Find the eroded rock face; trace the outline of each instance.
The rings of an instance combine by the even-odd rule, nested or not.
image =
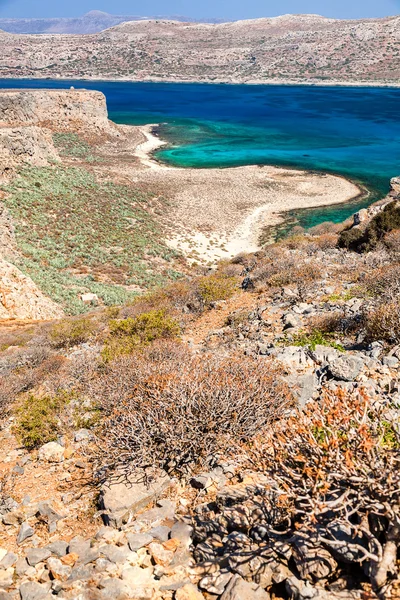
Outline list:
[[[9,125],[17,126],[38,125],[49,124],[53,130],[76,128],[102,130],[113,130],[112,126],[108,120],[106,101],[105,97],[101,92],[84,90],[1,90],[0,95],[0,122]]]
[[[64,315],[62,309],[43,294],[29,277],[22,273],[18,268],[1,258],[0,259],[0,319],[30,319],[34,320],[59,318]]]
[[[25,164],[38,167],[45,166],[52,162],[58,161],[58,154],[54,146],[51,133],[49,130],[35,126],[18,127],[0,127],[0,179],[7,179],[14,174],[17,168]]]

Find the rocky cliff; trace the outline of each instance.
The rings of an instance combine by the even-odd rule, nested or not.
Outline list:
[[[81,90],[56,91],[32,90],[27,91],[3,90],[0,94],[0,182],[8,181],[14,177],[20,168],[25,166],[42,167],[60,161],[59,156],[53,142],[53,132],[81,132],[106,136],[110,134],[118,134],[118,130],[108,121],[105,97],[101,93]],[[57,318],[63,314],[62,309],[44,295],[30,278],[19,270],[12,262],[18,263],[18,254],[14,241],[14,228],[10,214],[0,205],[0,319],[46,319]]]

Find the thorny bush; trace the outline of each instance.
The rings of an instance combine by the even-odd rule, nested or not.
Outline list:
[[[279,506],[278,517],[267,525],[272,534],[296,545],[296,539],[323,552],[327,550],[339,564],[350,564],[368,577],[374,589],[388,591],[392,580],[398,577],[397,553],[400,546],[400,432],[397,409],[372,402],[363,391],[351,394],[341,391],[327,394],[317,402],[310,403],[306,409],[276,423],[265,440],[263,452],[255,452],[252,464],[273,480],[270,497],[274,496],[274,505]]]
[[[91,380],[89,394],[104,413],[103,426],[100,432],[99,459],[106,469],[162,468],[168,472],[185,475],[204,465],[209,456],[236,455],[248,445],[293,403],[292,395],[286,384],[281,381],[278,372],[267,361],[259,362],[252,358],[234,357],[197,356],[190,354],[184,346],[170,342],[159,342],[145,349],[142,354],[121,358],[107,364],[99,377]]]

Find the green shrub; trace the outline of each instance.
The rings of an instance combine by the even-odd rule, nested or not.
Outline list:
[[[238,283],[237,277],[224,277],[217,274],[201,278],[198,282],[198,291],[202,301],[205,306],[209,306],[213,302],[230,298],[235,293]]]
[[[110,329],[110,336],[106,343],[102,353],[103,358],[106,362],[112,360],[118,356],[130,354],[136,349],[159,339],[169,339],[178,336],[180,332],[179,324],[163,310],[153,310],[146,313],[139,314],[138,316],[119,320],[111,320],[109,325]]]
[[[96,327],[93,321],[87,317],[83,317],[78,319],[64,319],[53,325],[49,333],[50,339],[54,345],[59,348],[65,347],[69,347],[86,342],[94,335]]]
[[[28,395],[17,409],[16,414],[16,420],[13,431],[19,441],[25,448],[30,449],[40,446],[48,442],[56,440],[60,432],[60,416],[68,401],[67,395],[62,395],[54,397],[45,396],[39,397],[32,395]]]
[[[328,334],[318,330],[313,330],[308,333],[303,332],[295,335],[289,345],[300,346],[308,346],[313,352],[317,345],[326,346],[334,348],[342,352],[344,351],[344,347],[340,344],[336,343],[333,338],[332,334]]]
[[[400,206],[398,202],[394,201],[384,207],[384,209],[374,217],[371,220],[365,228],[354,228],[343,231],[340,235],[339,240],[339,246],[345,248],[359,252],[368,252],[376,248],[379,242],[383,241],[387,233],[393,230],[400,228]]]

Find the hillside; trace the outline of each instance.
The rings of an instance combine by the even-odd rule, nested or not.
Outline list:
[[[57,42],[51,35],[23,36],[4,33],[0,35],[1,59],[0,77],[121,78],[135,80],[153,79],[158,80],[245,82],[290,81],[297,82],[320,82],[333,81],[353,83],[360,81],[375,83],[396,83],[400,74],[400,21],[398,17],[352,21],[327,19],[316,15],[287,15],[281,17],[219,24],[183,23],[176,21],[135,21],[122,24],[97,34],[81,36],[71,35],[57,35]]]
[[[343,201],[360,191],[341,177],[264,167],[213,170],[175,169],[156,163],[149,152],[160,144],[150,127],[119,127],[108,120],[105,98],[100,92],[73,90],[11,90],[0,92],[0,151],[2,159],[0,221],[0,600],[263,600],[396,600],[400,590],[400,178],[392,179],[390,195],[341,224],[323,223],[304,233],[299,227],[287,240],[261,245],[259,229],[280,219],[277,214],[293,205],[315,206]],[[170,249],[177,237],[182,241],[178,252]]]
[[[11,33],[22,34],[90,34],[99,32],[127,21],[136,21],[148,19],[171,19],[184,22],[189,22],[195,20],[190,18],[182,16],[165,16],[167,15],[146,17],[135,15],[112,15],[102,11],[93,10],[89,12],[81,17],[69,18],[0,18],[0,29]],[[204,19],[205,22],[216,22],[219,20],[208,20]]]

